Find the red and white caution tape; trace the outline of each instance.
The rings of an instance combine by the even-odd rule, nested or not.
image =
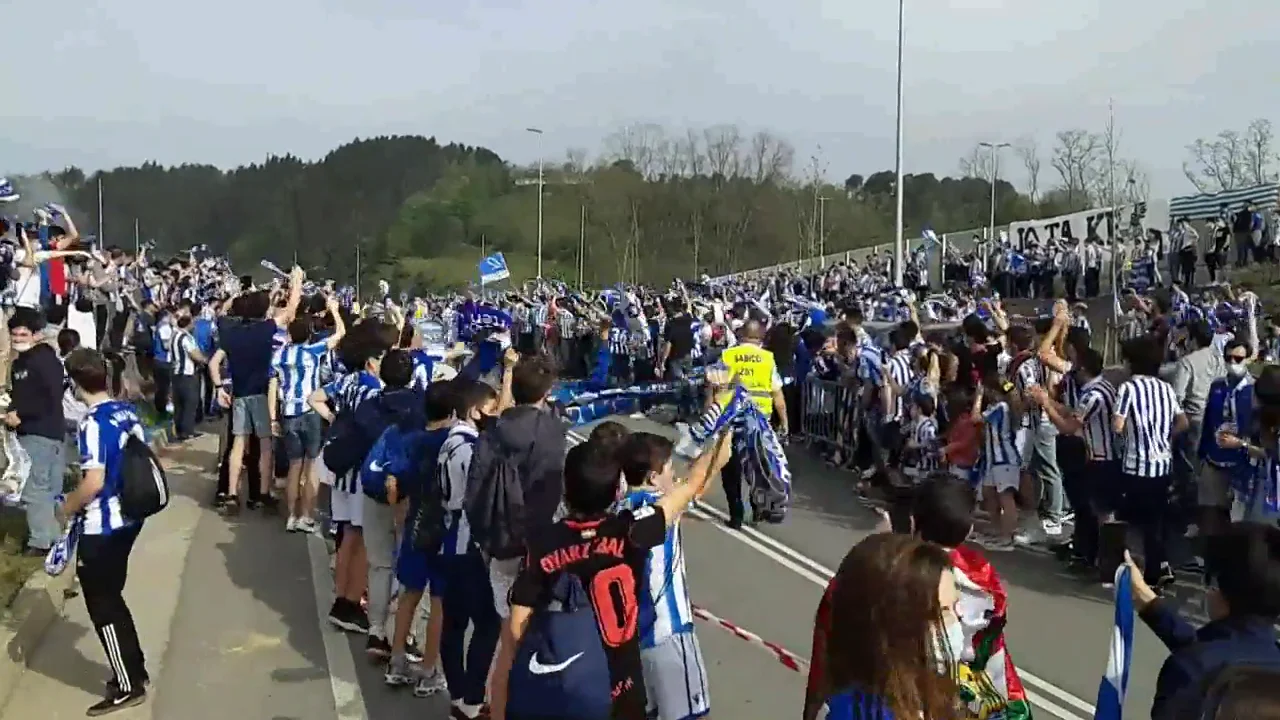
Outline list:
[[[808,673],[809,661],[776,644],[766,640],[755,634],[713,614],[701,607],[693,606],[693,614],[698,618],[712,623],[741,639],[753,644],[769,652],[784,666],[796,672]]]

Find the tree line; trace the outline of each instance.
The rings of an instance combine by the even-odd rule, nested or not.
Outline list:
[[[98,193],[101,186],[104,242],[129,247],[137,237],[156,240],[162,256],[199,244],[230,256],[237,267],[256,266],[263,257],[282,265],[294,261],[338,281],[355,281],[358,261],[365,284],[384,277],[397,286],[429,290],[463,287],[477,280],[477,263],[483,255],[503,251],[516,283],[535,274],[538,234],[538,167],[512,165],[489,150],[414,135],[357,139],[312,162],[285,155],[227,171],[207,165],[121,167],[89,174],[76,167],[13,179],[26,203],[60,201],[77,210],[84,233],[98,228]],[[675,133],[654,125],[632,125],[612,133],[596,156],[575,148],[542,168],[543,275],[594,286],[625,282],[665,283],[672,278],[722,274],[888,242],[893,238],[895,177],[891,169],[834,181],[821,153],[798,162],[794,146],[771,132],[744,133],[731,124]],[[1004,180],[996,164],[1004,154],[981,147],[961,161],[959,175],[911,174],[904,177],[905,234],[916,238],[926,227],[942,232],[986,226],[989,220],[992,183],[996,190],[995,223],[1051,216],[1086,208],[1115,193],[1117,170],[1124,196],[1145,200],[1145,177],[1137,163],[1122,158],[1114,126],[1100,132],[1061,131],[1046,158],[1058,177],[1041,179],[1039,150],[1024,141],[1013,149],[1030,177],[1024,190]],[[1104,197],[1102,176],[1111,180]]]

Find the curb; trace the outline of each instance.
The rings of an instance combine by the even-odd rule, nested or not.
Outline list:
[[[6,707],[27,668],[31,658],[39,647],[49,626],[61,615],[68,600],[76,595],[75,572],[69,569],[56,577],[51,577],[41,569],[37,569],[18,592],[11,606],[0,617],[0,643],[6,651],[0,655],[0,711]],[[167,444],[167,431],[163,428],[148,429],[151,447],[158,455]]]

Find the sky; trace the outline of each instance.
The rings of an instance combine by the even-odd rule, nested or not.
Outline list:
[[[832,0],[651,0],[641,3],[595,0],[221,0],[215,3],[173,3],[166,0],[8,0],[3,17],[11,28],[4,53],[11,71],[0,85],[12,101],[0,108],[0,175],[79,166],[90,170],[152,161],[206,163],[228,168],[288,153],[315,159],[357,136],[415,133],[489,148],[512,162],[559,161],[569,147],[600,151],[607,136],[630,123],[655,123],[683,136],[685,129],[732,123],[747,133],[768,130],[796,146],[797,170],[815,156],[832,180],[894,167],[897,2]],[[1263,116],[1280,123],[1280,93],[1274,92],[1275,68],[1280,61],[1280,17],[1268,0],[1070,0],[905,0],[904,85],[905,171],[952,174],[977,141],[1037,140],[1043,159],[1041,189],[1057,181],[1048,159],[1055,132],[1069,127],[1101,131],[1112,100],[1122,156],[1137,160],[1149,175],[1153,198],[1193,192],[1181,169],[1188,143]],[[1022,165],[1010,152],[1001,174],[1024,183]],[[541,140],[524,129],[543,128]]]

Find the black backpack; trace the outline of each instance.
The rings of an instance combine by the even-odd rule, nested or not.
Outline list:
[[[463,511],[451,511],[445,508],[447,500],[441,477],[440,465],[448,460],[434,455],[423,460],[431,466],[422,469],[423,476],[428,478],[423,495],[419,502],[409,530],[413,547],[430,555],[438,555],[450,525],[458,523]],[[466,435],[466,443],[474,447],[477,440],[475,436]]]
[[[119,500],[122,514],[131,520],[142,520],[163,510],[170,503],[170,490],[163,467],[147,442],[130,433],[122,451],[120,464],[117,470],[120,480]]]
[[[486,476],[469,478],[464,506],[473,539],[488,556],[502,558],[509,557],[520,552],[526,539],[525,524],[526,511],[521,477],[527,457],[518,459],[507,449],[499,446],[501,455],[495,461]]]
[[[330,437],[325,446],[323,456],[326,467],[340,478],[345,476],[362,465],[379,437],[390,424],[390,415],[383,411],[382,395],[379,394],[364,401],[354,411],[339,413],[330,429]]]

